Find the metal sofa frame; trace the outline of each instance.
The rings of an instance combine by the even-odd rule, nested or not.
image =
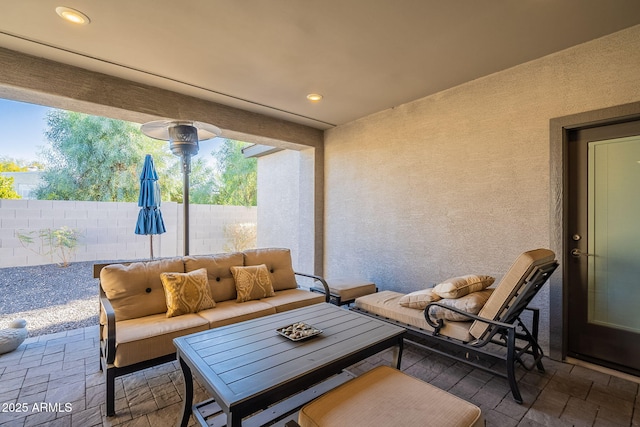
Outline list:
[[[115,312],[101,285],[99,285],[99,300],[101,309],[105,314],[106,320],[105,324],[100,324],[99,331],[100,371],[106,371],[106,408],[107,416],[114,416],[116,412],[115,409],[115,379],[121,376],[176,360],[176,353],[170,354],[123,367],[117,367],[114,365],[116,350],[116,325]],[[329,303],[329,291],[328,284],[322,277],[310,274],[294,272],[295,275],[310,278],[320,282],[327,291],[325,302]],[[99,278],[101,269],[110,264],[94,264],[94,278]],[[106,327],[106,339],[104,339],[104,330]]]

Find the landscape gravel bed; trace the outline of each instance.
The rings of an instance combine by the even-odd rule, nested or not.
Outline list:
[[[0,329],[6,328],[11,321],[20,318],[26,319],[30,337],[79,328],[98,324],[98,280],[93,278],[93,265],[99,261],[73,262],[67,267],[61,267],[56,264],[4,268],[0,268]]]

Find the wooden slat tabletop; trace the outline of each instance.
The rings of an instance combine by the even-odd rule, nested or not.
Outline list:
[[[230,408],[255,398],[263,402],[268,392],[313,372],[320,372],[327,367],[335,368],[336,361],[352,358],[365,351],[383,343],[388,347],[391,340],[397,340],[405,332],[402,328],[343,309],[327,303],[322,303],[210,330],[179,338],[174,340],[180,357],[189,365],[194,374],[198,376],[222,407]],[[296,342],[277,334],[276,330],[296,322],[304,322],[323,331],[320,335]],[[336,372],[325,372],[327,377]]]

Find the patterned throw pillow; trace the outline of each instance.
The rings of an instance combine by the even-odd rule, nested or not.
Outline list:
[[[442,298],[433,292],[433,288],[429,288],[407,294],[400,298],[398,302],[402,306],[415,309],[424,310],[429,303],[438,301]]]
[[[442,298],[446,298],[453,299],[462,297],[471,293],[485,289],[494,283],[495,279],[491,276],[479,275],[465,275],[448,279],[434,287],[434,292]]]
[[[195,313],[202,310],[215,307],[215,302],[212,297],[208,281],[207,272],[206,268],[202,268],[188,273],[182,273],[166,272],[159,274],[165,291],[167,310],[166,317],[172,317],[191,313]]]
[[[274,296],[275,294],[269,272],[265,264],[241,267],[234,266],[230,267],[235,282],[237,294],[237,302],[244,302]]]
[[[453,299],[442,299],[437,302],[450,307],[453,307],[470,314],[478,314],[491,295],[494,289],[486,289],[481,291],[475,292],[459,298]],[[463,315],[439,306],[431,306],[429,310],[429,316],[433,319],[443,319],[453,321],[469,321],[474,319],[472,319]]]

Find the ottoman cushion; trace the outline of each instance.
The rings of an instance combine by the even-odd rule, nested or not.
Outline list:
[[[375,284],[366,280],[349,278],[340,278],[338,279],[328,279],[327,281],[331,294],[339,296],[342,301],[351,301],[361,296],[375,293],[377,289]],[[312,290],[319,292],[324,293],[324,289],[320,287],[313,287]]]
[[[301,427],[342,427],[346,425],[351,427],[398,426],[431,426],[438,427],[471,426],[477,427],[485,425],[480,408],[432,385],[387,366],[380,366],[332,390],[300,409],[298,422]]]

